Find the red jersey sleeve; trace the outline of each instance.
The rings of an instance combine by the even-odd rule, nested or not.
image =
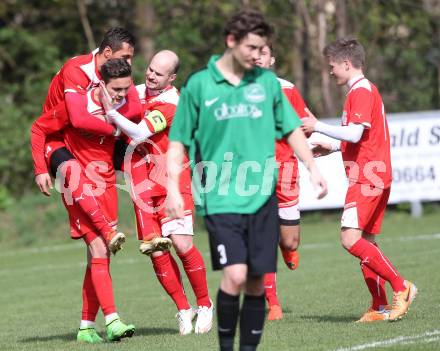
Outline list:
[[[309,117],[308,116],[305,110],[307,106],[298,90],[294,86],[293,88],[289,90],[291,91],[290,95],[288,99],[297,113],[298,115],[301,119],[307,117]]]
[[[44,151],[45,143],[47,135],[54,133],[63,129],[69,124],[69,120],[66,108],[65,103],[61,102],[52,109],[42,115],[33,122],[31,129],[31,135],[30,139],[31,145],[31,149],[34,167],[34,174],[36,175],[44,173],[48,173],[47,166],[45,160]]]
[[[165,104],[161,104],[155,107],[155,110],[160,111],[164,116],[166,120],[168,128],[170,126],[173,120],[176,110],[176,105],[167,103],[163,103]]]
[[[305,113],[305,108],[307,108],[307,106],[304,101],[298,90],[293,86],[294,87],[283,88],[283,91],[288,100],[297,113],[300,118],[304,118],[308,116],[306,112]]]
[[[171,126],[172,121],[176,110],[176,105],[172,104],[162,103],[164,104],[158,104],[148,110],[146,110],[143,117],[146,122],[148,127],[152,133],[156,133],[161,131]]]
[[[349,111],[347,111],[347,123],[362,124],[369,128],[371,125],[371,123],[374,99],[373,94],[367,89],[362,87],[354,90],[350,93],[349,98]]]
[[[87,107],[87,96],[85,95],[75,93],[71,93],[67,92],[65,96],[66,107],[69,114],[71,124],[75,128],[81,129],[88,132],[99,135],[109,136],[113,135],[115,129],[112,125],[105,122],[97,118],[88,112]]]

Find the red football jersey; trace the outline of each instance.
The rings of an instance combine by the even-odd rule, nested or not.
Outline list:
[[[98,85],[101,78],[100,74],[97,68],[96,60],[97,48],[93,52],[86,55],[77,56],[69,59],[51,81],[43,108],[43,113],[46,113],[56,106],[61,102],[65,100],[64,94],[68,91],[73,92],[78,92],[84,94],[94,86]],[[63,136],[61,132],[58,132],[50,135],[45,142],[51,147],[62,145]],[[44,172],[44,167],[39,170]]]
[[[179,98],[179,91],[173,86],[168,87],[158,95],[152,96],[148,96],[145,84],[136,86],[143,109],[143,117],[150,129],[154,130],[152,123],[152,118],[155,118],[155,114],[159,113],[166,121],[166,129],[151,136],[148,141],[142,144],[147,148],[151,159],[148,171],[148,178],[156,184],[151,191],[151,196],[159,196],[167,194],[166,185],[166,153],[168,149],[169,141],[169,132],[174,116]],[[180,176],[180,189],[182,193],[191,194],[191,174],[188,157],[185,154],[183,162],[186,166]]]
[[[307,107],[304,101],[299,92],[294,85],[294,84],[284,79],[278,78],[278,80],[280,83],[283,91],[288,100],[300,118],[308,117],[305,111]],[[276,141],[276,160],[279,162],[298,162],[292,151],[292,150],[285,139],[281,139]]]
[[[376,87],[368,80],[364,77],[360,77],[350,88],[347,94],[342,117],[342,125],[346,126],[350,124],[363,124],[365,128],[359,143],[341,142],[341,150],[347,177],[352,181],[358,183],[371,185],[380,188],[387,188],[391,185],[392,179],[392,175],[390,151],[390,140],[388,126],[384,107],[381,96]]]
[[[298,200],[299,194],[299,179],[298,161],[291,148],[288,144],[286,139],[285,138],[276,141],[275,150],[276,159],[279,164],[279,172],[276,190],[279,206],[283,206],[283,204],[291,204]],[[290,103],[301,119],[307,116],[305,111],[306,105],[299,92],[291,82],[278,78],[284,93]]]
[[[43,108],[43,112],[46,112],[56,106],[60,102],[65,100],[64,96],[66,92],[76,92],[84,94],[92,88],[98,86],[101,79],[101,75],[97,67],[96,56],[98,49],[95,49],[94,51],[86,55],[77,56],[70,59],[65,63],[59,72],[55,75],[50,84],[47,96]]]
[[[108,184],[115,184],[115,172],[113,164],[113,158],[115,139],[113,136],[100,136],[75,128],[70,124],[64,130],[64,141],[67,147],[83,167],[88,178],[99,182],[103,181]],[[95,95],[96,87],[87,93],[87,109],[89,113],[99,118],[105,114],[104,110],[99,100],[95,99]],[[126,103],[125,97],[116,109],[122,114]]]

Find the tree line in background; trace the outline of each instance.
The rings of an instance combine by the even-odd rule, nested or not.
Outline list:
[[[322,117],[339,116],[344,92],[330,81],[327,67],[321,56],[322,49],[329,42],[341,36],[354,35],[365,45],[367,56],[366,74],[380,89],[388,112],[438,109],[440,105],[440,0],[280,0],[276,1],[260,0],[251,1],[199,0],[29,0],[3,0],[0,4],[0,210],[2,199],[11,195],[20,195],[34,187],[31,156],[29,149],[29,129],[32,122],[40,114],[50,80],[69,57],[85,53],[99,45],[103,33],[111,26],[122,26],[130,30],[138,39],[137,53],[134,63],[136,84],[142,83],[146,64],[155,51],[166,48],[176,51],[182,60],[177,86],[181,85],[190,72],[203,66],[212,53],[221,53],[224,47],[222,33],[224,22],[232,13],[244,7],[257,8],[267,15],[276,28],[275,50],[277,59],[276,68],[278,75],[294,82],[315,114]]]

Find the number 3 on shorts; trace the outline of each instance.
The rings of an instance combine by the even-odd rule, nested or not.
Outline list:
[[[220,265],[221,263],[222,265],[227,263],[227,259],[225,246],[222,244],[221,244],[217,246],[217,250],[218,250],[220,256],[219,261]]]

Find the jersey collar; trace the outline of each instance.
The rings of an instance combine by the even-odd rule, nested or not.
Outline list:
[[[363,79],[365,78],[363,74],[359,75],[358,75],[350,79],[347,84],[350,90],[356,83],[357,83]]]
[[[155,97],[173,88],[173,86],[171,85],[169,85],[163,89],[159,90],[150,90],[145,84],[145,96],[147,99],[150,98]]]
[[[222,56],[219,55],[213,55],[210,59],[208,63],[208,69],[216,82],[219,83],[223,82],[227,82],[227,81],[220,71],[218,69],[216,64],[217,60]],[[254,81],[258,71],[259,67],[254,67],[253,69],[246,71],[238,86]]]

